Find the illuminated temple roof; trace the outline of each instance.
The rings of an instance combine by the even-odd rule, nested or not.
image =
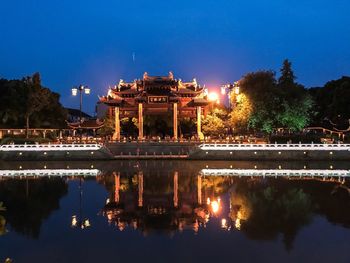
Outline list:
[[[177,102],[186,100],[186,106],[192,107],[199,106],[206,106],[208,103],[204,89],[197,82],[195,78],[190,82],[184,82],[180,79],[175,79],[173,73],[170,71],[168,76],[150,76],[145,72],[142,79],[137,79],[132,82],[124,82],[124,80],[120,80],[118,84],[112,88],[109,89],[107,96],[100,97],[100,102],[110,105],[129,106],[130,101],[143,102],[147,102],[149,96],[166,96],[167,100],[163,103]]]

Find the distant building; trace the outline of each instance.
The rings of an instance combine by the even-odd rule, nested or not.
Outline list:
[[[67,108],[66,109],[68,113],[67,118],[67,122],[71,123],[75,123],[80,121],[80,111],[79,109]],[[92,116],[91,116],[86,113],[82,112],[81,114],[82,118],[82,121],[88,120],[92,119]]]

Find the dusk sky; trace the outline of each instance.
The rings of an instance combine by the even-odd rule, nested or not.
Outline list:
[[[41,73],[43,84],[61,94],[61,101],[66,106],[77,108],[79,101],[70,95],[70,90],[73,85],[85,84],[91,86],[92,94],[84,99],[84,109],[92,115],[98,95],[105,95],[109,85],[115,85],[121,78],[127,81],[142,77],[143,72],[147,71],[151,75],[167,75],[168,71],[173,71],[175,76],[186,81],[196,77],[199,83],[211,88],[219,87],[223,83],[236,81],[246,73],[262,69],[270,69],[278,71],[284,58],[291,60],[299,82],[309,87],[323,85],[326,81],[350,74],[350,0],[276,0],[264,1],[260,0],[172,1],[157,0],[153,1],[81,1],[63,0],[21,1],[1,1],[0,30],[1,35],[0,48],[0,77],[9,79],[18,78],[37,72]]]

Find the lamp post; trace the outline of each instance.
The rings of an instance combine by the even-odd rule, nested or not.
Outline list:
[[[82,120],[82,98],[83,93],[87,95],[89,95],[91,90],[90,89],[88,86],[80,85],[77,87],[73,87],[72,90],[72,94],[73,96],[77,96],[79,90],[80,100],[80,109],[79,107],[80,112],[80,116],[79,121],[81,126]]]
[[[78,228],[83,229],[87,228],[91,226],[90,221],[88,218],[83,219],[82,204],[83,191],[82,184],[82,179],[80,176],[79,181],[79,215],[74,215],[72,216],[71,225],[72,228]]]
[[[77,96],[79,90],[80,100],[80,105],[79,109],[80,113],[79,120],[79,127],[81,127],[82,121],[82,103],[83,93],[87,95],[89,95],[91,90],[90,89],[88,86],[80,85],[77,87],[73,87],[71,91],[73,96]],[[80,141],[82,140],[82,130],[81,132]]]

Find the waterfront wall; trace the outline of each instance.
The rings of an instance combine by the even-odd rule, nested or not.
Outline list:
[[[257,150],[251,150],[219,151],[212,151],[196,150],[191,152],[188,159],[201,160],[247,160],[251,161],[270,160],[350,160],[350,151],[322,151],[318,150],[306,151],[307,152],[302,151],[284,150],[279,151]]]
[[[328,144],[252,144],[203,144],[194,148],[193,148],[189,155],[189,159],[212,160],[332,160],[350,160],[350,145],[340,144],[326,145]]]
[[[195,143],[177,143],[169,142],[165,143],[163,142],[159,143],[155,142],[146,142],[138,143],[110,143],[105,146],[116,156],[126,156],[130,155],[135,156],[135,155],[142,156],[146,156],[179,155],[188,155],[190,151],[194,149],[196,145]]]
[[[108,160],[113,159],[113,155],[106,147],[102,147],[98,145],[32,145],[5,145],[1,146],[0,155],[0,159],[4,160],[13,161],[49,161],[82,160]]]
[[[341,161],[346,161],[350,160],[350,145],[332,146],[318,145],[228,145],[224,144],[220,145],[197,145],[193,143],[111,143],[104,146],[98,145],[74,145],[28,146],[1,146],[0,155],[0,159],[5,160],[18,161],[22,160],[41,161],[56,161],[61,160],[65,161],[74,160],[102,160],[125,159],[169,159],[210,160],[232,160],[255,161],[287,161],[291,160],[310,161],[314,160]],[[37,149],[31,149],[31,147],[37,147]],[[51,149],[45,148],[46,147],[51,147]],[[74,150],[68,147],[74,148]]]

